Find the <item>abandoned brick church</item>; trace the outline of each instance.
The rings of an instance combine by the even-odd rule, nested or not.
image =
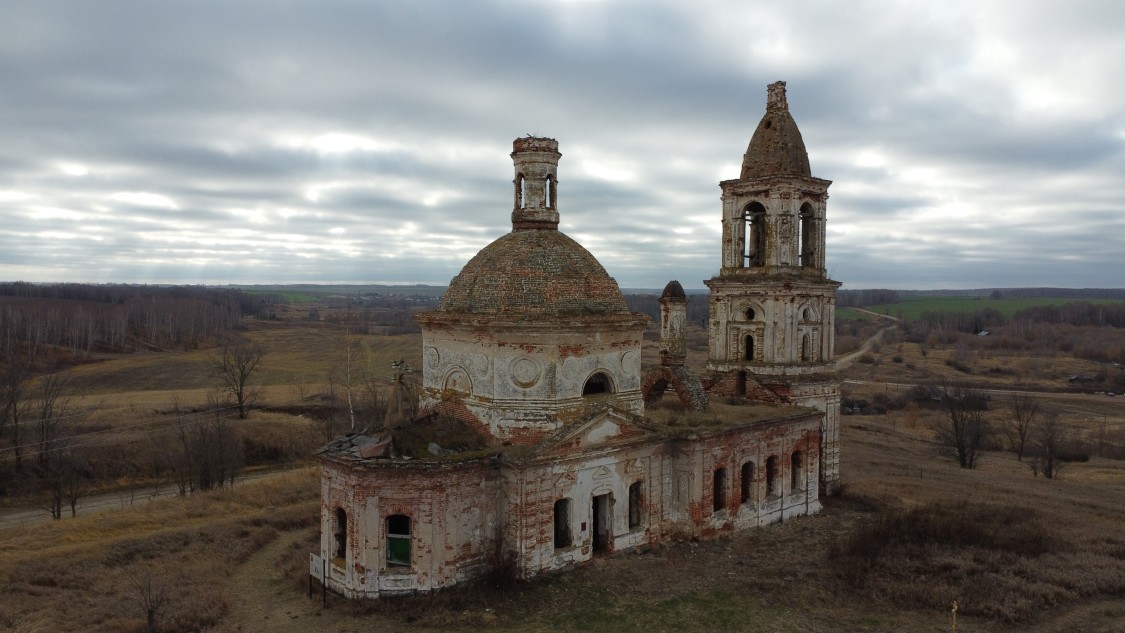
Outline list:
[[[423,330],[423,367],[417,414],[399,424],[338,438],[318,452],[322,475],[322,538],[312,569],[333,589],[352,598],[436,590],[503,568],[521,579],[561,569],[600,555],[679,538],[708,537],[818,512],[820,494],[837,483],[839,391],[832,360],[836,282],[826,276],[824,245],[828,181],[812,177],[802,137],[788,109],[783,81],[768,86],[767,109],[744,154],[740,178],[722,182],[721,269],[706,284],[710,290],[709,348],[706,369],[698,374],[685,365],[686,296],[679,282],[670,282],[661,297],[660,364],[643,372],[640,352],[647,316],[629,311],[617,283],[585,248],[559,230],[558,142],[530,136],[514,140],[514,199],[511,231],[480,250],[451,282],[437,309],[416,316]],[[661,418],[645,415],[645,405],[674,392],[694,414]]]

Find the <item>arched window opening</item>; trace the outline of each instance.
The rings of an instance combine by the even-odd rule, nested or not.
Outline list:
[[[745,349],[744,360],[749,361],[754,361],[755,347],[754,342],[754,338],[751,334],[745,337]]]
[[[467,395],[472,394],[471,381],[467,373],[459,367],[456,367],[446,377],[444,388],[445,390]]]
[[[643,483],[638,481],[630,485],[628,494],[629,528],[634,529],[641,526],[643,517],[642,508],[642,503]]]
[[[776,497],[781,495],[781,482],[778,471],[778,457],[772,456],[767,459],[766,466],[766,483],[767,495],[770,497]]]
[[[559,499],[554,504],[554,548],[571,547],[572,541],[570,527],[570,511],[571,499]]]
[[[752,308],[748,308],[745,312],[746,318],[749,320],[754,320],[756,316],[756,311]]]
[[[404,515],[392,515],[387,517],[386,526],[387,567],[411,567],[411,518]]]
[[[335,511],[334,540],[334,557],[338,559],[346,559],[347,545],[348,520],[346,511],[338,507]]]
[[[544,206],[547,208],[554,208],[556,196],[554,179],[553,176],[547,176],[544,183]]]
[[[587,396],[597,395],[601,394],[612,393],[612,385],[608,376],[602,372],[597,372],[588,379],[584,385],[582,395]]]
[[[811,317],[811,313],[810,309],[806,308],[802,311],[802,320],[806,322],[810,321]]]
[[[517,175],[515,197],[516,195],[515,207],[521,209],[526,208],[526,181],[524,176],[522,173]]]
[[[744,231],[744,249],[743,258],[746,266],[756,267],[765,265],[766,235],[766,209],[761,203],[755,202],[747,206],[743,213]]]
[[[741,503],[748,503],[756,501],[754,493],[753,482],[754,470],[754,463],[751,461],[743,464],[741,468],[740,479],[740,497]]]
[[[714,471],[713,482],[713,511],[717,512],[721,510],[725,507],[727,481],[726,468],[719,468]]]
[[[813,248],[815,241],[813,234],[814,216],[812,207],[808,202],[801,206],[798,228],[799,260],[801,266],[810,266],[814,265]]]
[[[791,467],[790,471],[791,477],[791,491],[796,492],[804,489],[804,457],[802,451],[794,451],[791,456]]]
[[[801,347],[801,360],[806,362],[813,360],[809,334],[805,334],[802,338]]]

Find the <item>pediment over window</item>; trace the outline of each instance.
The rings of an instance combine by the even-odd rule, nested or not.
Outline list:
[[[536,452],[537,456],[555,455],[564,456],[575,452],[634,440],[653,433],[653,430],[643,423],[626,414],[611,410],[597,414],[585,422],[567,428],[547,439]]]

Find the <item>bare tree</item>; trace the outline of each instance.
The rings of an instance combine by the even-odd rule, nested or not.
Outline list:
[[[336,366],[330,379],[333,384],[339,384],[347,409],[349,428],[352,432],[356,429],[357,388],[360,378],[361,370],[359,364],[359,358],[361,350],[361,343],[353,336],[354,316],[347,321],[338,345],[340,349],[339,353],[341,362]]]
[[[1057,478],[1063,466],[1061,455],[1063,446],[1065,429],[1061,423],[1059,413],[1054,410],[1046,410],[1042,420],[1036,427],[1033,434],[1033,444],[1029,447],[1032,458],[1029,464],[1033,472],[1037,475],[1041,472],[1048,480]]]
[[[156,633],[159,624],[168,606],[170,599],[170,593],[167,586],[163,583],[154,579],[154,572],[148,571],[142,577],[130,576],[129,581],[130,596],[135,604],[145,613],[146,621],[145,633]]]
[[[67,376],[62,373],[45,374],[37,383],[31,418],[33,424],[33,442],[28,445],[35,450],[32,468],[41,490],[46,493],[49,511],[53,519],[61,519],[64,507],[69,506],[72,517],[76,515],[77,502],[87,491],[92,478],[90,464],[78,448],[73,445],[73,437],[96,408],[77,409],[71,406]]]
[[[385,412],[385,399],[382,394],[386,380],[375,376],[370,349],[356,333],[364,327],[361,317],[350,312],[346,317],[345,328],[339,341],[338,363],[328,377],[330,401],[346,407],[347,427],[352,432],[380,423]]]
[[[218,404],[211,401],[207,411],[191,414],[182,411],[177,403],[173,402],[176,418],[175,440],[177,447],[173,459],[180,494],[198,491],[205,491],[233,483],[238,470],[242,464],[242,453],[238,438]]]
[[[7,345],[0,360],[0,436],[6,435],[11,439],[15,462],[16,471],[20,471],[23,465],[24,433],[25,418],[29,415],[31,403],[27,396],[27,392],[32,375],[29,367],[16,351],[14,346]]]
[[[241,339],[224,343],[218,354],[211,357],[211,361],[213,372],[221,385],[223,392],[231,396],[237,405],[240,419],[246,419],[249,413],[249,408],[256,401],[260,394],[260,389],[251,385],[251,379],[259,368],[265,352],[259,344]]]
[[[961,385],[950,388],[944,386],[940,392],[948,417],[935,423],[934,428],[940,443],[958,462],[961,468],[974,469],[984,448],[985,442],[992,431],[984,413],[988,406],[988,397],[980,391]]]
[[[1016,453],[1018,461],[1022,461],[1034,421],[1039,411],[1039,402],[1030,395],[1025,393],[1014,393],[1009,402],[1009,415],[1004,430],[1010,444],[1012,451]]]

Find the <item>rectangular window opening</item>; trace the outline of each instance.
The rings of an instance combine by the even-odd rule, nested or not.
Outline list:
[[[411,521],[409,517],[404,515],[392,515],[387,518],[386,525],[387,567],[411,567]]]

